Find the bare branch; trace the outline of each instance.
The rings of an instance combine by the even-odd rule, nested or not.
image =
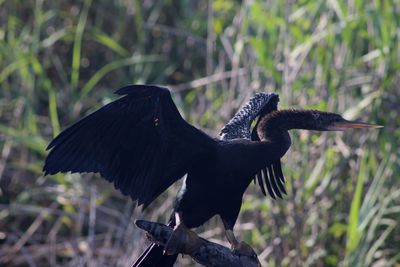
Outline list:
[[[210,267],[223,267],[227,266],[236,267],[256,267],[260,266],[257,258],[250,257],[236,254],[232,252],[229,248],[223,246],[206,240],[200,237],[198,237],[200,244],[196,250],[189,255],[197,262],[205,266]],[[165,245],[172,233],[173,229],[166,225],[158,223],[140,220],[138,220],[134,223],[140,228],[148,232],[154,240],[156,242],[161,245]]]

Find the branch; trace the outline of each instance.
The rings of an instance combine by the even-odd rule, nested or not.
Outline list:
[[[235,254],[228,248],[223,246],[206,240],[202,238],[197,236],[199,240],[200,245],[193,253],[189,254],[195,261],[205,266],[210,267],[223,267],[227,266],[236,267],[256,267],[260,266],[257,259],[251,257],[240,255]],[[158,223],[140,220],[138,220],[134,223],[140,228],[148,232],[157,244],[165,245],[172,233],[174,229],[166,225]]]

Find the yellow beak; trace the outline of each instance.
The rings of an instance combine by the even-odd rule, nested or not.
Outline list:
[[[381,128],[384,126],[380,125],[372,124],[361,122],[356,121],[352,121],[342,120],[344,121],[336,122],[331,126],[328,127],[329,130],[338,131],[343,131],[352,128],[358,128],[356,129],[363,128]]]

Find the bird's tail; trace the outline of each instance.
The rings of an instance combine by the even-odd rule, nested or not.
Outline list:
[[[132,266],[133,267],[173,267],[174,264],[177,258],[178,254],[172,255],[164,255],[163,251],[163,247],[155,244],[153,244],[148,247],[136,261]]]

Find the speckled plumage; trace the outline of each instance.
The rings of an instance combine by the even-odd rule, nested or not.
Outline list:
[[[226,125],[220,132],[220,138],[223,140],[230,140],[240,138],[251,139],[251,124],[254,119],[262,113],[268,112],[272,110],[276,110],[277,102],[278,104],[279,99],[278,95],[274,93],[265,93],[261,92],[263,93],[258,93],[247,102],[234,116]]]
[[[260,141],[260,137],[257,133],[258,124],[262,121],[259,119],[253,129],[251,129],[251,124],[256,117],[262,118],[267,114],[276,111],[279,100],[279,96],[274,93],[263,93],[258,93],[253,97],[240,109],[237,112],[234,116],[220,132],[220,140],[247,139],[255,141]],[[282,172],[280,160],[279,159],[270,165],[265,167],[256,174],[255,181],[258,182],[263,194],[267,196],[267,190],[271,197],[275,199],[277,197],[283,198],[281,193],[286,194],[284,177]]]

